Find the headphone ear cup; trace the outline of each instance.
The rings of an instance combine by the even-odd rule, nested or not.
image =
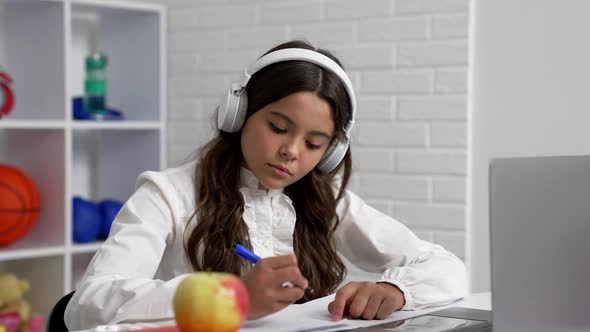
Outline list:
[[[234,124],[234,128],[233,132],[239,131],[242,127],[244,123],[248,108],[248,97],[245,89],[244,89],[242,94],[238,96],[239,98],[238,104],[236,108],[237,110],[236,119]]]
[[[323,173],[328,173],[335,169],[343,159],[346,154],[349,145],[347,141],[346,143],[341,142],[337,142],[330,145],[324,154],[322,158],[316,167]]]
[[[220,130],[226,132],[230,132],[230,133],[238,131],[243,125],[247,109],[248,99],[245,89],[235,82],[227,93],[223,95],[219,107],[217,117],[217,125]]]

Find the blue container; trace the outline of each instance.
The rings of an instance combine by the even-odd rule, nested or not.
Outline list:
[[[98,205],[91,201],[75,196],[72,203],[73,215],[73,241],[80,243],[84,243],[96,241],[98,235],[100,230],[101,220],[101,214]]]
[[[102,216],[101,225],[99,233],[99,238],[107,238],[111,228],[112,223],[118,213],[124,204],[120,201],[112,199],[105,199],[99,203],[99,207]]]

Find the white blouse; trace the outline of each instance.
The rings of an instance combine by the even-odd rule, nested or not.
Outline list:
[[[194,177],[195,161],[179,167],[159,172],[145,172],[138,178],[137,189],[120,211],[112,225],[109,237],[95,254],[65,311],[65,322],[70,330],[90,329],[99,325],[173,318],[172,299],[176,287],[193,270],[182,246],[185,228],[195,209]],[[347,190],[337,206],[340,223],[334,234],[337,251],[349,273],[340,286],[352,280],[385,281],[396,285],[403,291],[406,301],[403,311],[450,303],[467,295],[466,267],[457,257],[440,246],[420,239],[403,224],[369,206],[355,194]],[[259,190],[257,180],[251,172],[242,168],[240,189],[245,201],[243,218],[248,227],[253,251],[262,257],[293,253],[292,236],[296,219],[295,210],[290,199],[280,190]]]

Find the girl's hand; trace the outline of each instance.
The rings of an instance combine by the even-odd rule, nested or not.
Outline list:
[[[248,319],[257,319],[278,311],[295,302],[304,295],[304,289],[308,286],[308,282],[302,275],[298,267],[296,257],[292,255],[279,256],[262,259],[242,278],[246,286],[248,293],[250,302]],[[295,286],[291,288],[282,287],[286,282],[290,282]]]
[[[383,319],[393,312],[402,308],[405,304],[405,298],[402,291],[395,285],[385,282],[374,283],[372,282],[351,282],[338,290],[334,301],[328,305],[328,309],[334,321],[338,321],[342,319],[344,315],[348,315],[353,318],[363,318],[368,320],[377,319]]]

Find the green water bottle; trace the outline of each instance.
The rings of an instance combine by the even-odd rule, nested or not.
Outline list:
[[[107,58],[103,53],[95,52],[88,55],[85,59],[85,85],[84,108],[87,111],[96,115],[103,115],[107,112],[106,95],[106,83],[107,85],[106,74]]]

